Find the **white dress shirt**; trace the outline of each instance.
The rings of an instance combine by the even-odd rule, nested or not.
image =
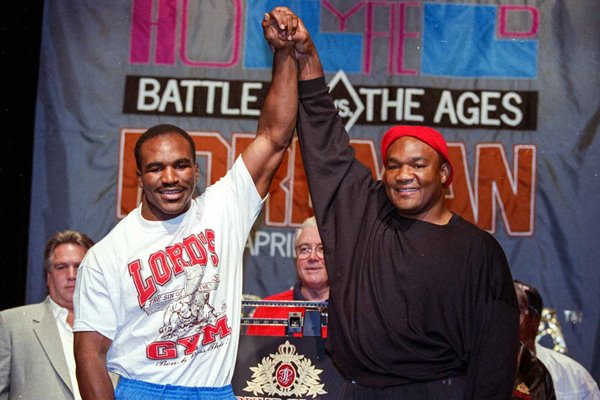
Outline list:
[[[50,303],[59,333],[63,351],[68,369],[75,400],[81,400],[81,395],[80,395],[76,378],[74,353],[73,348],[73,336],[74,338],[72,327],[67,322],[68,310],[58,305],[50,298]]]

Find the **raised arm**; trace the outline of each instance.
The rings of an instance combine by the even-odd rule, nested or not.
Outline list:
[[[278,7],[264,16],[262,24],[265,38],[274,53],[272,76],[272,82],[264,103],[258,123],[256,138],[242,153],[242,157],[261,197],[265,196],[268,192],[271,181],[284,156],[286,150],[291,142],[295,126],[298,105],[297,86],[297,69],[294,54],[293,41],[290,40],[297,28],[298,18],[283,7]]]
[[[97,332],[88,331],[90,332],[74,332],[74,351],[76,363],[76,374],[81,396],[83,400],[115,400],[113,384],[108,373],[107,368],[106,356],[112,341],[101,334]]]
[[[325,76],[316,47],[302,21],[299,18],[298,27],[295,33],[292,37],[295,45],[295,54],[298,64],[298,81],[304,81]]]

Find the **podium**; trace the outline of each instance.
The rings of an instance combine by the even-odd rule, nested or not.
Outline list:
[[[279,318],[275,319],[263,318],[258,320],[251,317],[242,318],[242,326],[261,324],[286,326],[287,336],[253,336],[241,335],[236,365],[232,383],[234,392],[238,400],[335,399],[344,381],[343,377],[333,364],[325,349],[325,339],[320,335],[327,323],[327,303],[288,301],[242,301],[243,307],[305,307],[304,317],[293,312],[285,319]],[[294,333],[303,332],[303,337],[295,337]]]

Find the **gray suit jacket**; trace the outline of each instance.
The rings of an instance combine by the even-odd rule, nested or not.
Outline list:
[[[44,399],[73,399],[72,384],[69,375],[56,322],[47,297],[44,302],[10,309],[0,312],[0,400],[11,399],[25,399],[29,400]]]

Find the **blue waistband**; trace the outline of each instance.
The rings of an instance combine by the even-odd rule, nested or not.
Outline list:
[[[121,377],[115,391],[116,399],[119,400],[220,400],[228,400],[235,399],[231,385],[219,387],[194,387],[171,385],[163,385],[132,379]]]

